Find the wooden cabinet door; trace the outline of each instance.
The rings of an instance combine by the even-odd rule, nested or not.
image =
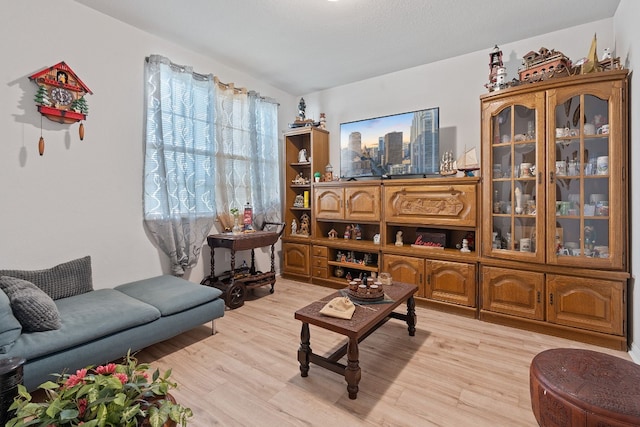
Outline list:
[[[356,221],[379,221],[380,217],[380,186],[373,186],[369,187],[348,187],[344,189],[345,209],[345,214],[343,218]]]
[[[429,226],[445,225],[452,225],[461,227],[468,226],[474,227],[476,223],[476,187],[473,183],[468,185],[460,184],[447,185],[385,185],[384,191],[385,209],[385,220],[391,222],[400,222],[410,224],[429,224]]]
[[[425,290],[423,277],[424,273],[424,260],[419,258],[385,254],[383,257],[383,269],[382,271],[390,273],[393,281],[405,282],[417,285],[419,289],[415,295],[416,297],[424,297]]]
[[[343,188],[322,188],[314,187],[314,213],[316,218],[327,219],[344,219],[343,194]]]
[[[283,269],[284,273],[297,274],[297,275],[308,276],[310,275],[310,248],[309,244],[283,243]]]
[[[506,314],[538,320],[544,320],[544,310],[545,306],[542,300],[544,296],[544,274],[540,273],[485,266],[482,269],[482,309],[489,311]]]
[[[472,307],[476,307],[476,268],[474,264],[443,261],[436,261],[430,260],[426,262],[426,273],[427,279],[425,289],[425,298],[432,299]]]
[[[624,297],[626,286],[623,282],[574,277],[559,275],[547,275],[548,298],[547,307],[547,317],[549,322],[612,334],[622,335],[624,331]]]

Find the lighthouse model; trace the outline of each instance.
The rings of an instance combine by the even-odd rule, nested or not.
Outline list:
[[[496,44],[489,55],[490,58],[489,63],[489,67],[490,71],[489,76],[489,82],[484,86],[491,92],[500,89],[500,84],[506,83],[506,70],[503,65],[502,56],[502,52]],[[497,82],[499,78],[502,82]]]

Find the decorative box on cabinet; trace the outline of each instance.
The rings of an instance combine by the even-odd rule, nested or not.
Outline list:
[[[628,74],[625,69],[556,79],[512,88],[481,96],[483,193],[482,210],[482,291],[481,318],[616,348],[626,349],[625,294],[629,277],[628,176]]]

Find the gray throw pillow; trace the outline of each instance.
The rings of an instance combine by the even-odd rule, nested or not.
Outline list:
[[[7,276],[0,276],[0,289],[2,289],[9,299],[14,316],[21,323],[24,332],[35,332],[52,330],[61,328],[61,321],[58,309],[53,300],[45,293],[33,284],[25,280]]]
[[[85,293],[93,290],[92,281],[91,259],[89,255],[82,258],[76,259],[56,266],[48,269],[38,270],[0,270],[0,276],[7,276],[14,277],[28,281],[34,284],[55,300]]]

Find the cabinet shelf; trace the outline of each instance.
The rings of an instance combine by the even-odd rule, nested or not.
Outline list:
[[[290,184],[290,188],[308,189],[312,188],[311,187],[311,185],[309,184]]]
[[[365,240],[338,239],[320,238],[314,238],[314,244],[318,244],[333,248],[366,252],[377,252],[381,249],[379,244],[375,244],[371,241]]]
[[[367,265],[349,262],[327,261],[328,265],[333,266],[338,266],[351,269],[355,269],[372,272],[378,272],[378,265]]]
[[[310,168],[311,166],[311,162],[293,162],[289,164],[294,167],[299,167]]]

